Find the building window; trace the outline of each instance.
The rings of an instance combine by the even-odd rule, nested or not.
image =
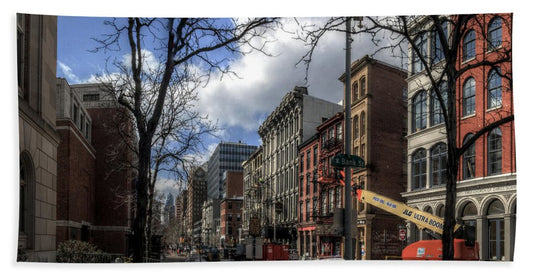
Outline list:
[[[492,19],[493,20],[489,23],[488,32],[488,50],[490,51],[495,49],[502,45],[502,22],[500,17],[496,17]]]
[[[306,203],[306,221],[309,221],[310,217],[310,203],[308,200]]]
[[[330,189],[329,190],[329,213],[333,213],[334,207],[334,189],[332,188]]]
[[[366,134],[366,116],[365,112],[362,112],[361,115],[361,121],[360,125],[361,129],[361,137],[365,136]]]
[[[413,99],[412,110],[412,128],[413,132],[416,132],[426,128],[427,101],[426,91],[420,91],[415,95]]]
[[[447,180],[446,168],[447,156],[447,148],[445,143],[440,143],[431,150],[431,185],[436,186],[445,185]]]
[[[412,69],[414,74],[415,74],[424,70],[422,59],[427,57],[427,34],[425,33],[415,38],[414,42],[414,46],[412,51],[413,67]],[[420,57],[418,53],[417,55],[416,48],[419,52],[421,56]]]
[[[475,42],[476,36],[474,31],[470,29],[466,34],[463,39],[463,61],[465,61],[471,59],[475,57]]]
[[[356,101],[358,98],[358,83],[356,80],[352,85],[352,103]]]
[[[77,104],[75,102],[73,105],[73,115],[72,113],[74,124],[77,125],[78,125],[78,118],[79,108]]]
[[[504,211],[504,206],[500,200],[494,200],[489,206],[487,212],[488,223],[489,251],[489,260],[500,261],[505,260],[505,255],[504,246],[505,236],[504,217],[503,219]]]
[[[340,123],[339,122],[336,126],[336,130],[337,140],[338,142],[342,141],[342,134],[343,136],[342,129],[342,124]]]
[[[318,146],[314,146],[313,149],[313,167],[316,167],[318,158]]]
[[[338,208],[342,208],[342,195],[341,188],[342,188],[341,186],[337,186],[336,189],[336,207]]]
[[[306,161],[306,170],[309,170],[310,169],[311,159],[311,154],[310,150],[307,150],[306,155],[307,156]]]
[[[496,128],[490,132],[488,136],[488,174],[490,175],[497,174],[501,173],[502,169],[502,133],[500,128]]]
[[[302,173],[304,170],[304,154],[301,154],[300,157],[300,172]]]
[[[440,124],[444,122],[444,112],[445,108],[443,109],[439,101],[437,96],[437,92],[434,90],[432,90],[431,103],[431,114],[430,119],[431,125],[435,125]],[[447,104],[447,97],[448,93],[447,88],[447,82],[441,82],[439,86],[439,88],[440,94],[445,104]]]
[[[498,107],[502,105],[502,83],[500,69],[498,68],[490,71],[488,78],[488,84],[487,88],[488,92],[488,109]]]
[[[470,179],[475,177],[475,142],[464,152],[463,157],[463,179]],[[469,134],[465,136],[463,143],[464,145],[473,135],[474,134]]]
[[[463,85],[463,106],[462,110],[463,112],[463,116],[467,116],[475,113],[475,82],[474,78],[471,77],[467,79]]]
[[[444,51],[444,46],[436,30],[435,29],[433,34],[434,36],[433,43],[434,41],[433,50],[433,62],[436,63],[444,59],[445,58]],[[442,28],[444,34],[446,38],[448,37],[447,24],[446,20],[440,24]]]
[[[362,77],[360,80],[360,96],[361,98],[364,97],[367,92],[366,85],[366,77]]]
[[[353,137],[354,139],[358,139],[359,137],[359,116],[356,115],[353,119]]]
[[[17,14],[17,76],[19,92],[19,95],[25,98],[27,96],[25,92],[24,83],[25,61],[26,50],[25,21],[25,16],[21,14]]]
[[[326,215],[327,213],[327,192],[326,194],[325,192],[321,194],[322,204],[321,202],[322,208],[322,215]]]
[[[19,235],[18,240],[20,248],[33,248],[34,224],[34,212],[35,208],[34,204],[35,178],[35,171],[31,157],[27,152],[23,152],[20,156],[19,187]]]
[[[99,96],[101,95],[97,94],[84,94],[83,97],[83,101],[99,101]]]
[[[412,181],[411,190],[415,190],[422,189],[426,187],[426,149],[419,149],[413,154],[412,159]]]
[[[306,195],[309,195],[310,193],[310,174],[307,174],[306,177]]]

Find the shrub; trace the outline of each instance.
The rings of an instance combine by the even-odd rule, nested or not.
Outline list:
[[[62,263],[86,263],[97,262],[97,255],[105,254],[95,246],[87,242],[80,241],[76,240],[69,240],[60,243],[57,247],[56,257],[56,261]]]

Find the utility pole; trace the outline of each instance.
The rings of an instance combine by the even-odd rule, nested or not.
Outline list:
[[[346,53],[345,84],[344,109],[344,136],[345,154],[351,155],[351,41],[352,43],[351,34],[351,22],[352,18],[348,17],[346,19]],[[344,167],[345,172],[344,207],[344,241],[345,239],[344,248],[344,260],[353,260],[352,231],[351,232],[352,222],[352,207],[351,200],[352,202],[351,192],[351,167]]]

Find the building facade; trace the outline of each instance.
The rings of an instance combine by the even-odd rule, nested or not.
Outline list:
[[[319,151],[319,135],[316,134],[298,146],[298,151],[300,163],[298,173],[299,192],[298,195],[299,212],[298,219],[298,238],[297,247],[300,258],[310,258],[315,259],[317,256],[317,237],[316,233],[317,223],[316,224],[317,215],[315,211],[318,207],[319,194],[318,183],[318,170],[319,159],[318,155]]]
[[[257,146],[249,145],[240,142],[236,143],[228,142],[221,142],[210,157],[208,164],[208,174],[207,178],[208,184],[208,198],[225,198],[223,183],[223,175],[225,171],[243,171],[242,163],[249,158],[249,156],[257,150]]]
[[[202,209],[202,244],[211,247],[218,246],[220,238],[216,233],[220,233],[220,229],[218,229],[220,226],[220,211],[221,199],[207,199],[204,203]]]
[[[17,260],[21,261],[44,262],[54,262],[56,246],[57,173],[57,151],[60,139],[56,131],[56,87],[57,35],[57,17],[25,14],[16,14],[17,38],[17,57],[18,103],[20,171],[19,192],[19,210],[18,255]]]
[[[513,260],[516,219],[516,151],[514,123],[510,122],[498,127],[476,140],[474,144],[467,149],[460,160],[457,184],[456,218],[458,223],[474,226],[476,230],[476,239],[480,246],[480,256],[482,260]],[[466,31],[460,42],[456,68],[464,71],[454,85],[456,93],[455,104],[457,108],[457,132],[456,143],[460,146],[484,126],[498,119],[514,113],[511,79],[507,78],[511,72],[511,62],[507,61],[489,66],[471,66],[476,63],[495,61],[501,54],[511,52],[512,14],[479,14],[470,19],[466,26]],[[445,181],[441,175],[446,169],[446,142],[444,121],[440,116],[439,107],[433,103],[434,97],[430,94],[431,88],[427,74],[416,67],[418,63],[411,52],[411,71],[408,79],[409,111],[408,159],[409,158],[407,191],[403,195],[408,204],[420,209],[444,217]],[[438,40],[432,32],[426,32],[428,35],[416,37],[425,51],[431,51],[431,46]],[[415,227],[409,224],[408,233],[409,242],[427,238]],[[431,30],[431,22],[422,20],[411,28]],[[445,60],[437,59],[429,62],[436,68]],[[452,24],[448,19],[444,24],[446,30],[452,30]],[[445,17],[453,21],[455,16]]]
[[[186,222],[187,206],[187,198],[188,198],[187,194],[188,194],[187,190],[181,190],[181,192],[176,196],[175,205],[175,217],[177,225],[179,241],[177,242],[181,245],[185,242],[186,230],[186,225],[185,220]]]
[[[262,178],[262,153],[263,149],[261,145],[249,158],[249,159],[243,162],[243,224],[242,222],[243,235],[246,237],[250,235],[253,236],[257,236],[261,234],[256,231],[259,227],[261,218],[260,218],[262,206],[261,201],[261,191],[260,187]],[[250,234],[250,226],[252,222],[252,217],[254,223],[259,225],[253,225],[256,227]]]
[[[207,163],[202,166],[193,168],[189,175],[187,190],[187,214],[186,218],[187,232],[186,240],[191,244],[200,244],[201,240],[201,230],[202,208],[203,204],[207,199]]]
[[[57,231],[56,244],[69,240],[79,240],[94,243],[91,233],[95,220],[96,191],[95,187],[96,171],[96,151],[91,143],[91,135],[92,121],[77,92],[71,88],[65,79],[58,79],[56,100],[57,104],[57,131],[60,136],[60,143],[58,149],[57,207],[56,227]]]
[[[316,134],[316,127],[321,123],[323,118],[328,118],[341,111],[342,106],[309,95],[306,87],[295,87],[292,91],[288,92],[276,108],[260,126],[258,132],[263,144],[263,196],[262,203],[265,207],[263,211],[265,220],[261,221],[264,232],[263,236],[269,241],[274,241],[274,227],[276,230],[276,242],[288,243],[291,249],[297,249],[298,199],[298,166],[299,162],[298,145]],[[279,214],[273,215],[275,210],[274,205],[277,205]]]
[[[405,190],[406,182],[406,146],[405,133],[406,111],[405,97],[407,72],[391,65],[366,56],[352,63],[351,68],[351,121],[352,127],[351,135],[352,155],[357,155],[365,161],[366,168],[352,171],[352,184],[397,200],[401,200],[401,193]],[[384,259],[388,256],[396,256],[401,255],[401,247],[398,235],[402,222],[399,218],[384,211],[367,204],[360,204],[354,200],[352,205],[357,209],[357,231],[352,232],[357,234],[355,247],[356,259]],[[339,80],[344,81],[345,75],[342,75]]]
[[[90,230],[91,240],[102,250],[109,253],[127,253],[128,247],[128,235],[130,234],[134,216],[133,187],[136,177],[136,169],[131,165],[135,163],[136,157],[130,149],[136,144],[132,119],[126,111],[111,97],[103,86],[99,84],[78,84],[70,86],[78,95],[81,102],[78,110],[86,110],[87,114],[79,113],[79,124],[82,132],[85,136],[90,138],[91,144],[95,150],[96,157],[94,185],[95,192],[94,215],[94,222],[87,226]],[[76,113],[76,103],[73,103],[73,112]]]

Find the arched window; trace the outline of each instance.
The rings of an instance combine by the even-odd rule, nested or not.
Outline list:
[[[505,260],[505,256],[504,245],[505,236],[504,217],[503,219],[504,211],[504,206],[500,200],[494,200],[489,204],[487,211],[488,226],[489,248],[489,260]]]
[[[364,97],[367,91],[366,82],[366,77],[362,77],[360,80],[360,93],[359,97]]]
[[[502,81],[499,68],[497,68],[490,71],[488,77],[487,84],[488,82],[487,88],[488,104],[487,108],[493,108],[498,107],[502,105]]]
[[[412,132],[416,132],[418,131],[426,128],[427,101],[426,91],[420,91],[414,96],[412,106]]]
[[[444,218],[445,212],[445,206],[443,205],[441,205],[437,207],[437,211],[436,215],[439,217]]]
[[[356,80],[352,85],[352,103],[356,101],[358,98],[358,83]]]
[[[440,61],[444,59],[445,58],[444,53],[444,46],[440,38],[436,29],[433,32],[434,39],[433,40],[433,45],[432,49],[433,61],[435,63]],[[448,37],[448,32],[447,27],[448,23],[449,22],[445,21],[441,23],[441,26],[445,36]]]
[[[436,91],[432,89],[431,104],[431,115],[430,122],[431,120],[431,125],[436,125],[444,122],[444,112],[442,111],[446,110],[442,108],[437,96]],[[446,105],[448,99],[447,94],[448,96],[447,82],[444,81],[439,84],[439,91],[443,100]]]
[[[470,179],[475,177],[475,141],[463,154],[463,179]],[[463,141],[463,145],[474,135],[472,134],[467,134],[464,139]]]
[[[490,175],[497,174],[501,173],[502,169],[502,133],[500,128],[495,128],[489,133],[488,138],[488,156],[487,160],[488,164],[488,174]]]
[[[465,61],[471,59],[475,57],[475,42],[476,36],[474,31],[470,29],[466,34],[463,39],[463,61]]]
[[[437,144],[431,151],[431,168],[430,166],[431,174],[431,186],[436,186],[445,185],[447,180],[446,166],[447,160],[447,149],[446,144],[442,143]]]
[[[411,190],[422,189],[426,187],[426,149],[418,149],[412,156],[412,181]]]
[[[475,82],[474,78],[470,77],[464,82],[463,87],[463,101],[462,106],[463,104],[462,112],[463,110],[463,116],[467,116],[475,113]]]
[[[502,43],[502,21],[500,17],[494,17],[489,24],[488,31],[487,40],[488,38],[488,51],[493,50],[499,47]]]
[[[354,139],[358,139],[359,137],[359,117],[357,114],[353,119],[353,137]]]
[[[361,115],[360,120],[361,118],[361,125],[360,123],[361,131],[360,129],[361,134],[361,138],[362,137],[366,135],[366,116],[365,112],[362,112]]]
[[[472,202],[468,202],[463,208],[460,214],[461,219],[463,225],[470,226],[474,228],[474,233],[477,233],[476,228],[477,223],[476,222],[477,217],[478,213],[476,206]]]

